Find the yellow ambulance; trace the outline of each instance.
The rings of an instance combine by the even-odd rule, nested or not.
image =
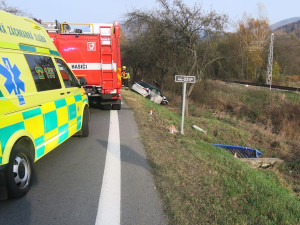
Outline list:
[[[29,19],[13,15],[0,10],[0,126],[0,196],[6,194],[11,197],[19,197],[23,195],[29,190],[32,176],[32,164],[41,158],[76,133],[84,137],[88,136],[89,132],[88,124],[89,116],[88,100],[85,91],[81,86],[86,85],[86,81],[83,77],[78,80],[60,55],[44,28],[37,23]]]

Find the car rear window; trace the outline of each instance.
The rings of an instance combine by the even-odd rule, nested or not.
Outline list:
[[[136,83],[144,87],[149,88],[150,86],[150,85],[142,81],[140,81]]]

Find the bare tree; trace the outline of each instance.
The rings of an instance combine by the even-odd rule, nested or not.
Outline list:
[[[223,32],[224,27],[228,21],[228,16],[217,13],[213,10],[205,12],[200,5],[195,4],[192,8],[185,5],[182,0],[173,0],[172,2],[165,0],[157,0],[160,6],[159,10],[147,12],[136,11],[127,14],[127,19],[124,24],[127,29],[128,38],[134,41],[143,38],[145,55],[139,57],[147,58],[144,62],[144,66],[152,72],[156,72],[154,76],[158,76],[163,87],[164,81],[166,76],[173,76],[176,74],[195,75],[199,83],[205,75],[205,72],[212,63],[221,58],[216,52],[217,47],[215,41]],[[186,98],[189,98],[195,86],[190,84]],[[188,103],[186,110],[188,116]]]
[[[241,46],[244,58],[246,61],[246,70],[247,78],[252,80],[257,78],[257,81],[261,75],[266,73],[264,73],[266,66],[267,53],[268,39],[270,35],[271,31],[267,19],[255,19],[250,17],[245,14],[243,20],[239,22],[239,27],[237,33],[239,37],[241,42]]]
[[[32,15],[18,8],[13,6],[9,6],[6,2],[7,1],[2,0],[1,2],[0,0],[0,9],[7,12],[11,13],[15,15],[28,17],[32,17]]]

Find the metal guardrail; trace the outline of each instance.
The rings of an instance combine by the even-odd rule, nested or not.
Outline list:
[[[256,149],[253,149],[248,147],[236,146],[231,145],[213,144],[214,146],[218,147],[223,148],[227,151],[234,155],[236,154],[238,158],[257,158],[263,155],[264,154]]]

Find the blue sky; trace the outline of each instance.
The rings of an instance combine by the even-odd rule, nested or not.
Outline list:
[[[91,22],[110,23],[114,21],[122,21],[126,13],[135,9],[150,9],[154,8],[158,5],[155,0],[82,0],[78,1],[74,0],[42,0],[38,1],[34,0],[5,0],[9,5],[17,7],[24,10],[39,19],[46,20],[53,20],[57,19],[60,22]],[[208,10],[212,8],[218,12],[220,12],[228,14],[231,21],[235,22],[242,18],[244,12],[255,17],[257,16],[257,0],[183,0],[186,4],[191,5],[195,3],[202,4],[203,8]],[[266,11],[271,25],[272,24],[285,19],[298,16],[300,17],[300,0],[260,0],[266,7]]]

